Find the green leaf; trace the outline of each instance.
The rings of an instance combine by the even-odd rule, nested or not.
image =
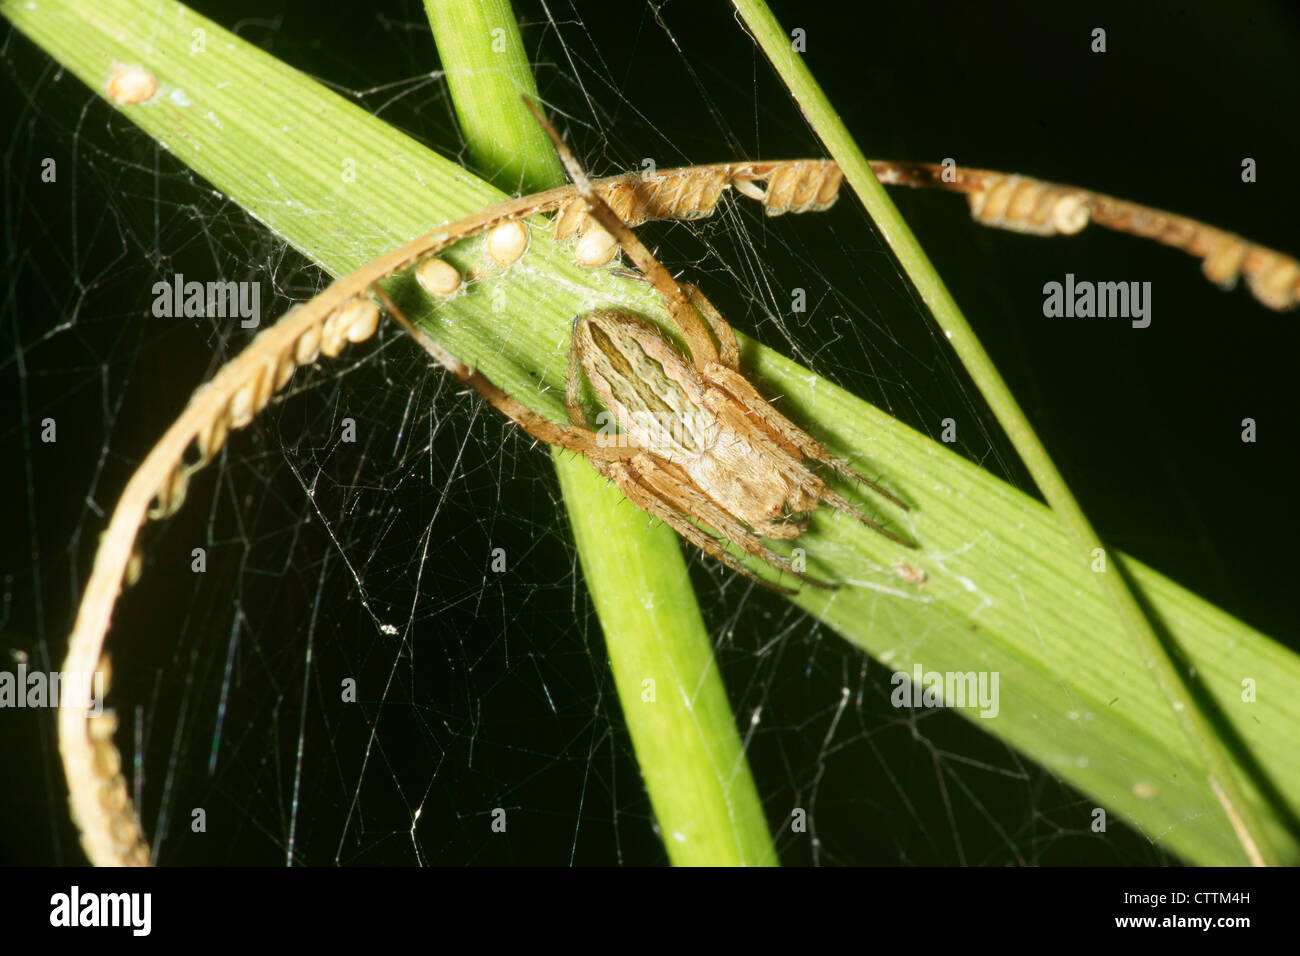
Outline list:
[[[775,864],[776,854],[676,534],[664,524],[649,522],[583,459],[551,448],[588,590],[599,617],[623,713],[668,855],[675,865]],[[427,9],[464,138],[475,163],[499,185],[518,182],[530,193],[563,184],[563,174],[553,145],[523,105],[522,94],[539,99],[509,3],[503,0],[428,0]]]

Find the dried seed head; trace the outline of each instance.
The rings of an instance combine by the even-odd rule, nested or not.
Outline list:
[[[129,797],[125,790],[124,781],[118,776],[101,781],[99,798],[102,806],[114,819],[110,823],[110,827],[116,839],[120,840],[120,833],[126,831],[129,820]]]
[[[277,368],[274,389],[278,390],[284,387],[292,377],[297,366],[293,355],[286,351],[280,358]]]
[[[1072,235],[1082,230],[1091,219],[1091,205],[1086,194],[1079,192],[1060,197],[1052,205],[1052,219],[1058,232],[1065,235]]]
[[[969,199],[972,217],[983,224],[999,226],[1005,217],[1005,213],[1013,193],[1016,177],[1000,177],[987,188],[970,194]]]
[[[1263,268],[1250,274],[1247,280],[1249,288],[1256,298],[1267,306],[1276,310],[1291,309],[1296,303],[1296,295],[1297,285],[1300,281],[1300,267],[1295,260],[1283,255],[1269,253]]]
[[[555,239],[565,239],[577,233],[587,221],[588,216],[585,204],[579,197],[574,199],[564,202],[557,211],[554,222]]]
[[[99,665],[97,669],[102,676],[102,690],[107,693],[110,690],[112,681],[112,670],[111,657],[109,653],[105,652],[100,655]]]
[[[340,322],[344,325],[346,339],[353,343],[358,343],[366,340],[376,332],[380,316],[378,305],[367,297],[361,296],[345,306],[340,315]]]
[[[295,359],[301,366],[313,363],[319,355],[321,336],[321,328],[317,325],[313,325],[304,331],[295,344]]]
[[[426,293],[439,297],[447,297],[459,290],[461,283],[461,276],[457,269],[444,260],[434,257],[422,261],[416,269],[417,280]]]
[[[732,181],[731,185],[741,194],[757,201],[761,203],[765,203],[767,194],[766,189],[753,179],[743,178],[738,177]]]
[[[195,439],[199,452],[199,465],[205,464],[210,461],[223,445],[228,432],[228,424],[224,414],[216,414],[212,419],[208,426],[197,434]]]
[[[123,579],[125,587],[131,587],[138,582],[142,572],[142,556],[139,550],[133,549],[125,567]]]
[[[968,194],[972,217],[983,225],[1036,235],[1074,234],[1084,228],[1091,218],[1092,208],[1089,193],[1067,189],[1020,176],[998,174],[985,188]]]
[[[1202,271],[1207,279],[1225,289],[1232,288],[1235,284],[1244,261],[1247,249],[1246,243],[1234,236],[1223,234],[1206,255],[1202,263]]]
[[[155,520],[168,517],[176,512],[184,502],[187,492],[189,476],[182,464],[177,463],[155,494],[149,512],[149,517]]]
[[[320,352],[331,358],[337,356],[342,350],[346,343],[347,324],[342,319],[344,308],[332,312],[323,325]]]
[[[238,429],[246,426],[266,407],[274,390],[277,371],[277,360],[268,356],[260,365],[256,373],[249,378],[234,394],[229,404],[227,415],[230,427]]]
[[[526,225],[516,220],[502,223],[491,230],[487,238],[487,249],[493,260],[503,267],[508,267],[521,258],[528,246],[529,234]]]
[[[129,802],[126,798],[124,783],[120,788],[123,798],[122,805],[116,808],[117,814],[111,824],[112,833],[119,846],[128,847],[136,845],[140,837],[139,827],[130,808]],[[115,805],[118,800],[114,800]]]
[[[1036,184],[1030,181],[1020,181],[1013,187],[1006,206],[1005,215],[1008,220],[1017,221],[1028,220],[1039,206],[1039,190]]]
[[[121,771],[121,756],[115,747],[109,746],[107,747],[96,747],[93,754],[96,774],[102,778],[113,778]]]
[[[110,80],[107,87],[108,96],[115,102],[123,105],[139,103],[149,100],[157,91],[157,80],[152,74],[137,68],[129,68],[116,73]]]
[[[760,200],[765,207],[765,214],[769,216],[825,210],[835,203],[842,174],[834,163],[819,161],[795,161],[779,165],[768,177],[766,189],[755,195],[758,190],[742,189],[737,182],[735,187],[744,194]]]
[[[593,222],[591,227],[580,238],[574,249],[574,258],[578,264],[589,267],[597,267],[609,264],[615,257],[617,250],[617,242],[606,230]]]
[[[253,393],[249,386],[245,385],[233,396],[227,410],[227,417],[231,427],[238,429],[247,425],[253,419],[252,402]]]
[[[112,740],[117,728],[117,719],[115,713],[110,710],[106,710],[101,713],[88,719],[88,734],[93,741]]]

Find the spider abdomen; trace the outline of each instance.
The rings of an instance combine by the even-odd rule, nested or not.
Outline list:
[[[726,429],[712,452],[699,456],[686,467],[687,473],[698,487],[706,489],[713,500],[762,536],[783,539],[796,538],[806,527],[808,511],[816,507],[817,501],[807,495],[774,465],[768,456],[764,455],[742,436]]]

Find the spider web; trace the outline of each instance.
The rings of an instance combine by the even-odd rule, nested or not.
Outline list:
[[[348,864],[660,863],[666,859],[627,735],[548,455],[428,363],[392,332],[296,376],[289,392],[196,478],[184,509],[146,534],[146,574],[120,601],[109,641],[128,774],[160,863]],[[317,293],[329,280],[12,31],[4,39],[6,98],[4,386],[4,653],[44,670],[57,669],[95,544],[126,478],[193,391],[252,337],[231,321],[150,319],[153,283],[173,275],[261,282],[266,322]],[[784,25],[808,30],[810,64],[867,148],[897,158],[966,157],[1187,212],[1293,252],[1295,124],[1283,122],[1300,91],[1281,66],[1300,44],[1295,16],[1276,7],[1186,5],[1169,18],[1094,4],[1083,18],[1046,20],[1029,4],[992,23],[983,13],[877,4],[871,22],[806,3],[773,5]],[[1131,334],[1020,320],[1007,289],[1036,289],[1064,270],[1046,242],[976,228],[953,197],[894,194],[1106,538],[1228,611],[1293,645],[1300,629],[1293,603],[1296,445],[1262,445],[1258,464],[1220,467],[1203,452],[1207,432],[1252,415],[1276,434],[1294,433],[1295,321],[1205,286],[1190,261],[1115,237],[1090,238],[1076,271],[1109,276],[1140,255],[1144,277],[1162,269],[1158,322],[1186,326],[1151,351]],[[1112,821],[1103,841],[1087,830],[1092,801],[950,711],[892,708],[890,672],[798,609],[692,553],[692,577],[783,863],[1146,863],[1171,861],[1148,837]],[[937,439],[945,417],[963,421],[958,451],[1024,490],[1033,486],[854,199],[824,215],[768,222],[730,209],[703,223],[649,227],[644,234],[670,268],[691,276],[738,327]],[[725,5],[666,2],[635,10],[541,0],[515,3],[543,96],[570,116],[569,139],[593,174],[755,157],[821,156],[821,149]],[[447,93],[419,4],[382,1],[338,20],[315,4],[194,4],[207,15],[462,163]],[[8,765],[18,769],[3,856],[11,862],[80,862],[48,713],[5,714]],[[1204,163],[1236,168],[1246,154],[1267,172],[1250,195],[1186,194]],[[1114,51],[1098,62],[1064,56],[1101,24]],[[359,707],[323,707],[346,677],[361,687]],[[810,807],[812,834],[790,833],[789,808]],[[811,289],[807,312],[790,313],[788,289]],[[191,833],[188,808],[206,808],[210,833]],[[355,444],[336,440],[345,414],[358,422]],[[57,184],[39,181],[44,157],[58,158]],[[43,419],[58,421],[58,444],[39,443]],[[195,543],[207,550],[207,572],[189,571]],[[497,806],[513,821],[504,835],[489,828]],[[417,639],[395,636],[417,607]],[[1137,486],[1115,491],[1111,461]],[[507,573],[490,571],[492,548],[507,554]]]

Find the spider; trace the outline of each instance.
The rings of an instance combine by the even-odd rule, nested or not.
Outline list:
[[[792,540],[805,531],[810,513],[822,502],[850,516],[899,545],[917,547],[861,511],[829,487],[805,462],[814,460],[856,480],[904,510],[909,507],[895,495],[857,471],[775,409],[739,370],[739,349],[733,329],[697,286],[677,282],[596,190],[551,123],[527,98],[526,104],[551,139],[574,186],[595,219],[659,293],[689,352],[689,357],[644,320],[626,311],[596,310],[576,317],[571,338],[565,402],[571,425],[559,425],[525,408],[476,372],[460,364],[448,365],[445,353],[413,325],[378,285],[374,288],[390,313],[435,358],[533,437],[586,456],[598,472],[614,482],[629,500],[673,528],[681,537],[739,573],[776,592],[796,591],[760,576],[725,549],[716,534],[776,568],[820,589],[837,587],[804,572],[764,543],[763,538]],[[583,375],[619,427],[615,435],[608,426],[593,432],[578,393]]]

